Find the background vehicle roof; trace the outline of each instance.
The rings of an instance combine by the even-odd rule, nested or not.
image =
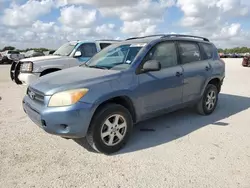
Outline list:
[[[83,40],[73,41],[69,41],[69,43],[73,44],[77,45],[75,44],[84,43],[88,43],[89,42],[94,43],[99,42],[97,43],[102,42],[106,42],[113,43],[122,41],[120,40],[113,40],[109,39],[111,40],[107,39],[101,39],[99,40]]]

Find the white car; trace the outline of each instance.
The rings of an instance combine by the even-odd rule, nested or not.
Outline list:
[[[24,58],[25,56],[19,52],[14,50],[9,50],[2,52],[0,56],[0,64],[11,64],[13,60],[14,61],[17,61]]]
[[[74,41],[66,43],[63,45],[51,55],[38,57],[29,58],[23,59],[19,61],[13,63],[10,70],[10,75],[12,80],[19,84],[28,85],[42,76],[46,75],[50,73],[82,64],[90,59],[91,57],[104,48],[114,43],[120,42],[117,40],[98,40],[96,41]]]

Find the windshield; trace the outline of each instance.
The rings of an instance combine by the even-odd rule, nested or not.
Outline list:
[[[94,56],[87,62],[85,66],[86,66],[94,68],[113,69],[125,69],[129,68],[131,64],[134,60],[136,56],[143,46],[144,45],[132,44],[114,44],[105,48]]]
[[[53,55],[65,56],[69,56],[73,50],[75,48],[76,44],[67,43],[63,45],[59,48],[59,49],[54,52]]]

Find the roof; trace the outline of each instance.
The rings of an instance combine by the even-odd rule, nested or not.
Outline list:
[[[83,40],[73,41],[69,41],[69,43],[75,45],[79,43],[92,42],[119,42],[122,40],[115,40],[109,39],[111,40],[107,39],[103,39],[99,40]]]

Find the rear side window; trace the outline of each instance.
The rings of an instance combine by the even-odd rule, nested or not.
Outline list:
[[[82,44],[79,48],[80,52],[81,50],[82,56],[83,57],[91,57],[97,53],[96,44],[94,43],[86,43]]]
[[[206,58],[205,56],[205,59],[211,59],[213,56],[213,46],[211,44],[207,44],[201,43],[202,48],[203,47],[205,54]]]
[[[103,49],[112,44],[110,43],[100,43],[100,48]]]
[[[180,57],[183,64],[199,61],[201,60],[201,56],[198,44],[197,44],[193,42],[179,42],[179,45]]]

